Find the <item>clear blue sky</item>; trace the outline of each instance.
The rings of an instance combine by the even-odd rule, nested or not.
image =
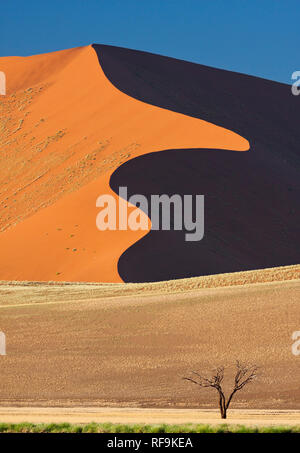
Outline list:
[[[300,69],[299,35],[300,23],[300,0],[50,0],[0,0],[0,56],[17,55],[22,56],[52,51],[94,43],[108,44],[153,52],[208,65],[254,75],[291,84],[291,73]]]

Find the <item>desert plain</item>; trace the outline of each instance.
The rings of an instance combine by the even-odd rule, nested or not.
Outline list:
[[[172,422],[176,423],[201,422],[218,423],[217,395],[214,389],[202,389],[182,379],[194,370],[209,376],[214,367],[225,365],[225,391],[230,391],[236,359],[259,366],[259,377],[242,391],[236,394],[228,420],[233,423],[295,424],[300,422],[299,356],[292,353],[293,332],[300,330],[299,298],[300,294],[299,265],[265,270],[144,284],[120,284],[12,282],[0,282],[0,330],[6,334],[7,354],[0,357],[1,374],[0,389],[0,421],[69,421],[80,422],[97,421]]]

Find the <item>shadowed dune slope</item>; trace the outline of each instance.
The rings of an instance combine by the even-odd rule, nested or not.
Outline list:
[[[119,273],[124,280],[134,282],[153,281],[292,264],[299,262],[299,237],[300,155],[299,151],[300,135],[298,120],[300,113],[300,104],[287,85],[147,53],[105,46],[94,45],[105,73],[111,82],[119,89],[131,96],[142,101],[214,123],[240,134],[250,141],[250,152],[238,153],[216,149],[183,150],[175,149],[139,157],[123,164],[113,173],[110,183],[113,190],[118,191],[119,186],[128,186],[128,196],[137,193],[145,195],[150,203],[151,194],[205,194],[205,238],[199,242],[185,242],[185,231],[153,231],[131,246],[121,257],[118,264]]]
[[[257,152],[237,153],[230,151],[202,149],[197,153],[193,150],[177,150],[145,155],[123,164],[111,177],[111,187],[117,189],[119,185],[128,185],[128,195],[139,193],[146,195],[150,207],[152,193],[170,194],[205,194],[205,229],[204,238],[200,241],[189,242],[185,240],[186,231],[152,231],[138,242],[131,246],[121,257],[118,264],[119,273],[125,281],[136,282],[155,281],[257,269],[283,265],[289,265],[299,262],[299,178],[296,171],[282,172],[280,166],[273,165],[270,169],[270,160],[259,159]]]
[[[96,200],[100,194],[109,194],[119,200],[109,186],[110,175],[124,162],[140,155],[172,148],[216,148],[246,151],[249,147],[248,141],[234,132],[199,119],[142,102],[121,91],[111,83],[104,73],[93,48],[90,46],[23,58],[16,57],[0,58],[0,67],[7,75],[8,95],[1,97],[0,138],[1,153],[0,158],[1,171],[0,178],[0,280],[47,280],[121,282],[116,265],[123,252],[148,232],[142,231],[98,231],[96,227]]]

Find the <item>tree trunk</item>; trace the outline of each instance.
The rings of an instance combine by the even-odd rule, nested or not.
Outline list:
[[[223,405],[223,402],[220,402],[220,407],[221,417],[222,419],[226,419],[227,417],[227,411],[226,407],[223,407],[226,405]]]
[[[222,391],[218,389],[220,397],[219,401],[219,405],[222,419],[226,419],[227,411],[225,397]]]

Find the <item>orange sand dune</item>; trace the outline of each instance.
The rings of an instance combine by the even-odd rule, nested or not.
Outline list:
[[[0,70],[6,72],[8,95],[0,98],[0,147],[1,151],[0,198],[0,280],[37,280],[122,282],[117,270],[118,257],[132,244],[145,235],[145,231],[98,231],[96,227],[96,200],[100,194],[110,194],[118,198],[109,187],[110,176],[118,166],[128,160],[146,153],[168,149],[191,148],[217,148],[244,151],[249,149],[248,141],[235,133],[207,122],[153,106],[134,99],[116,89],[106,78],[99,65],[96,52],[90,46],[24,58],[14,57],[0,58]]]

